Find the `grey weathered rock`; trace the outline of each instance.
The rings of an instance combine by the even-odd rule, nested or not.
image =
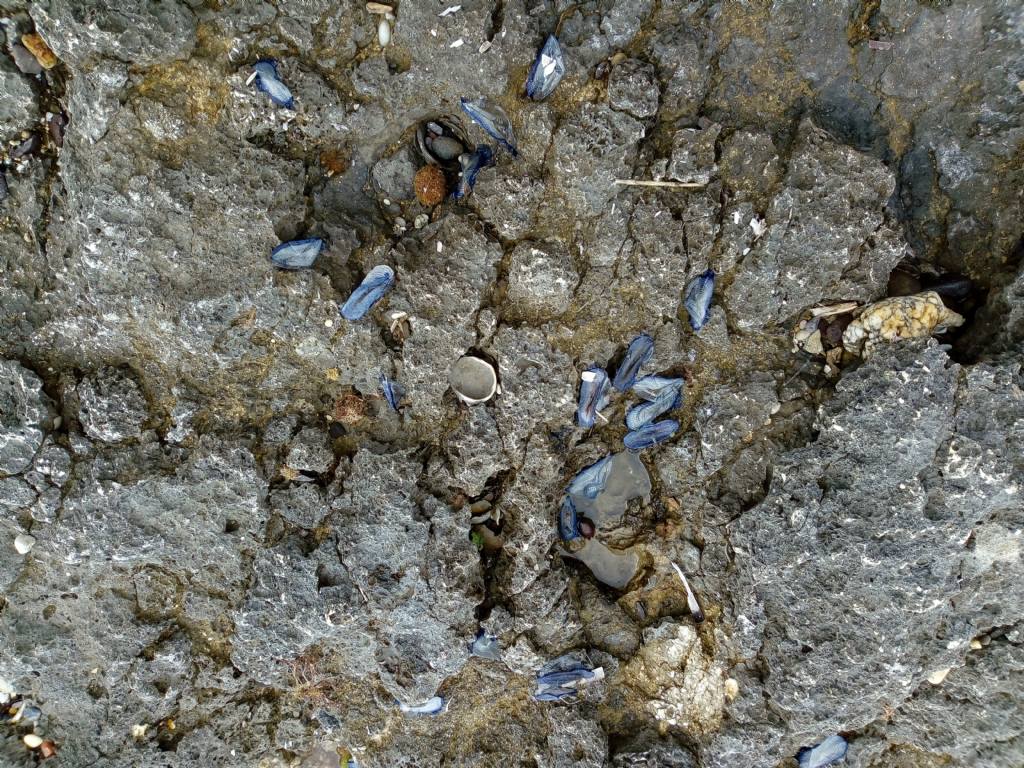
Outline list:
[[[641,124],[629,115],[618,112],[605,105],[584,104],[576,115],[560,126],[554,138],[552,174],[564,191],[566,204],[580,216],[592,217],[602,212],[604,207],[618,192],[614,180],[628,176],[636,155],[636,144],[645,134]]]
[[[608,90],[608,104],[615,109],[625,111],[638,118],[649,118],[658,112],[659,90],[653,65],[634,59],[628,59],[613,68],[609,79]]]
[[[79,406],[78,417],[86,434],[95,439],[111,444],[140,436],[142,425],[148,415],[146,402],[138,386],[128,373],[122,370],[104,369],[84,378],[77,387]]]
[[[511,254],[508,269],[508,286],[506,294],[506,310],[511,317],[537,322],[556,318],[564,313],[569,307],[578,279],[570,254],[564,245],[556,241],[541,243],[519,243]]]
[[[885,219],[884,208],[894,187],[893,176],[882,164],[841,145],[806,119],[800,126],[797,143],[780,190],[766,215],[767,231],[746,256],[727,295],[730,310],[741,329],[757,329],[777,323],[820,301],[851,299],[865,302],[880,295],[889,273],[903,255],[901,247],[888,245],[887,237],[877,235]]]
[[[42,382],[36,374],[12,360],[0,360],[0,433],[0,474],[16,474],[28,468],[43,442],[44,430],[48,418],[47,399],[42,390]]]
[[[37,117],[34,94],[26,76],[21,73],[8,58],[4,57],[0,62],[0,136],[0,140],[8,140],[20,138],[19,131],[30,128]]]

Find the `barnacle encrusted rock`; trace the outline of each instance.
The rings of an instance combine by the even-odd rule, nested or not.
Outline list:
[[[963,324],[964,318],[957,313],[945,307],[939,295],[932,290],[915,295],[889,298],[870,305],[843,332],[843,345],[850,351],[861,351],[866,358],[878,343],[923,338]]]

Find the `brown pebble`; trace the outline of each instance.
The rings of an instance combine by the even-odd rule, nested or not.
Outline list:
[[[40,757],[43,759],[47,759],[56,755],[57,751],[56,746],[53,741],[47,740],[48,741],[43,741],[39,748]]]
[[[439,167],[432,165],[426,165],[417,172],[414,179],[414,189],[417,200],[422,204],[428,206],[435,206],[443,201],[447,193],[447,183],[443,172]]]
[[[58,62],[57,57],[40,35],[32,33],[22,35],[21,42],[33,55],[42,67],[48,70],[53,68]]]

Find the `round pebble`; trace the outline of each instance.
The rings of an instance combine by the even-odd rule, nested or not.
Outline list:
[[[458,140],[448,136],[440,136],[429,142],[429,147],[433,153],[438,159],[446,161],[454,160],[466,150]]]
[[[29,534],[20,534],[15,537],[14,544],[15,549],[19,554],[24,555],[31,551],[36,541],[34,537]]]

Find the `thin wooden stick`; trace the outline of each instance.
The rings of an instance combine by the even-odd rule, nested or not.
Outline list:
[[[706,183],[665,181],[649,180],[623,179],[616,179],[615,184],[627,186],[653,187],[674,188],[704,188]]]

